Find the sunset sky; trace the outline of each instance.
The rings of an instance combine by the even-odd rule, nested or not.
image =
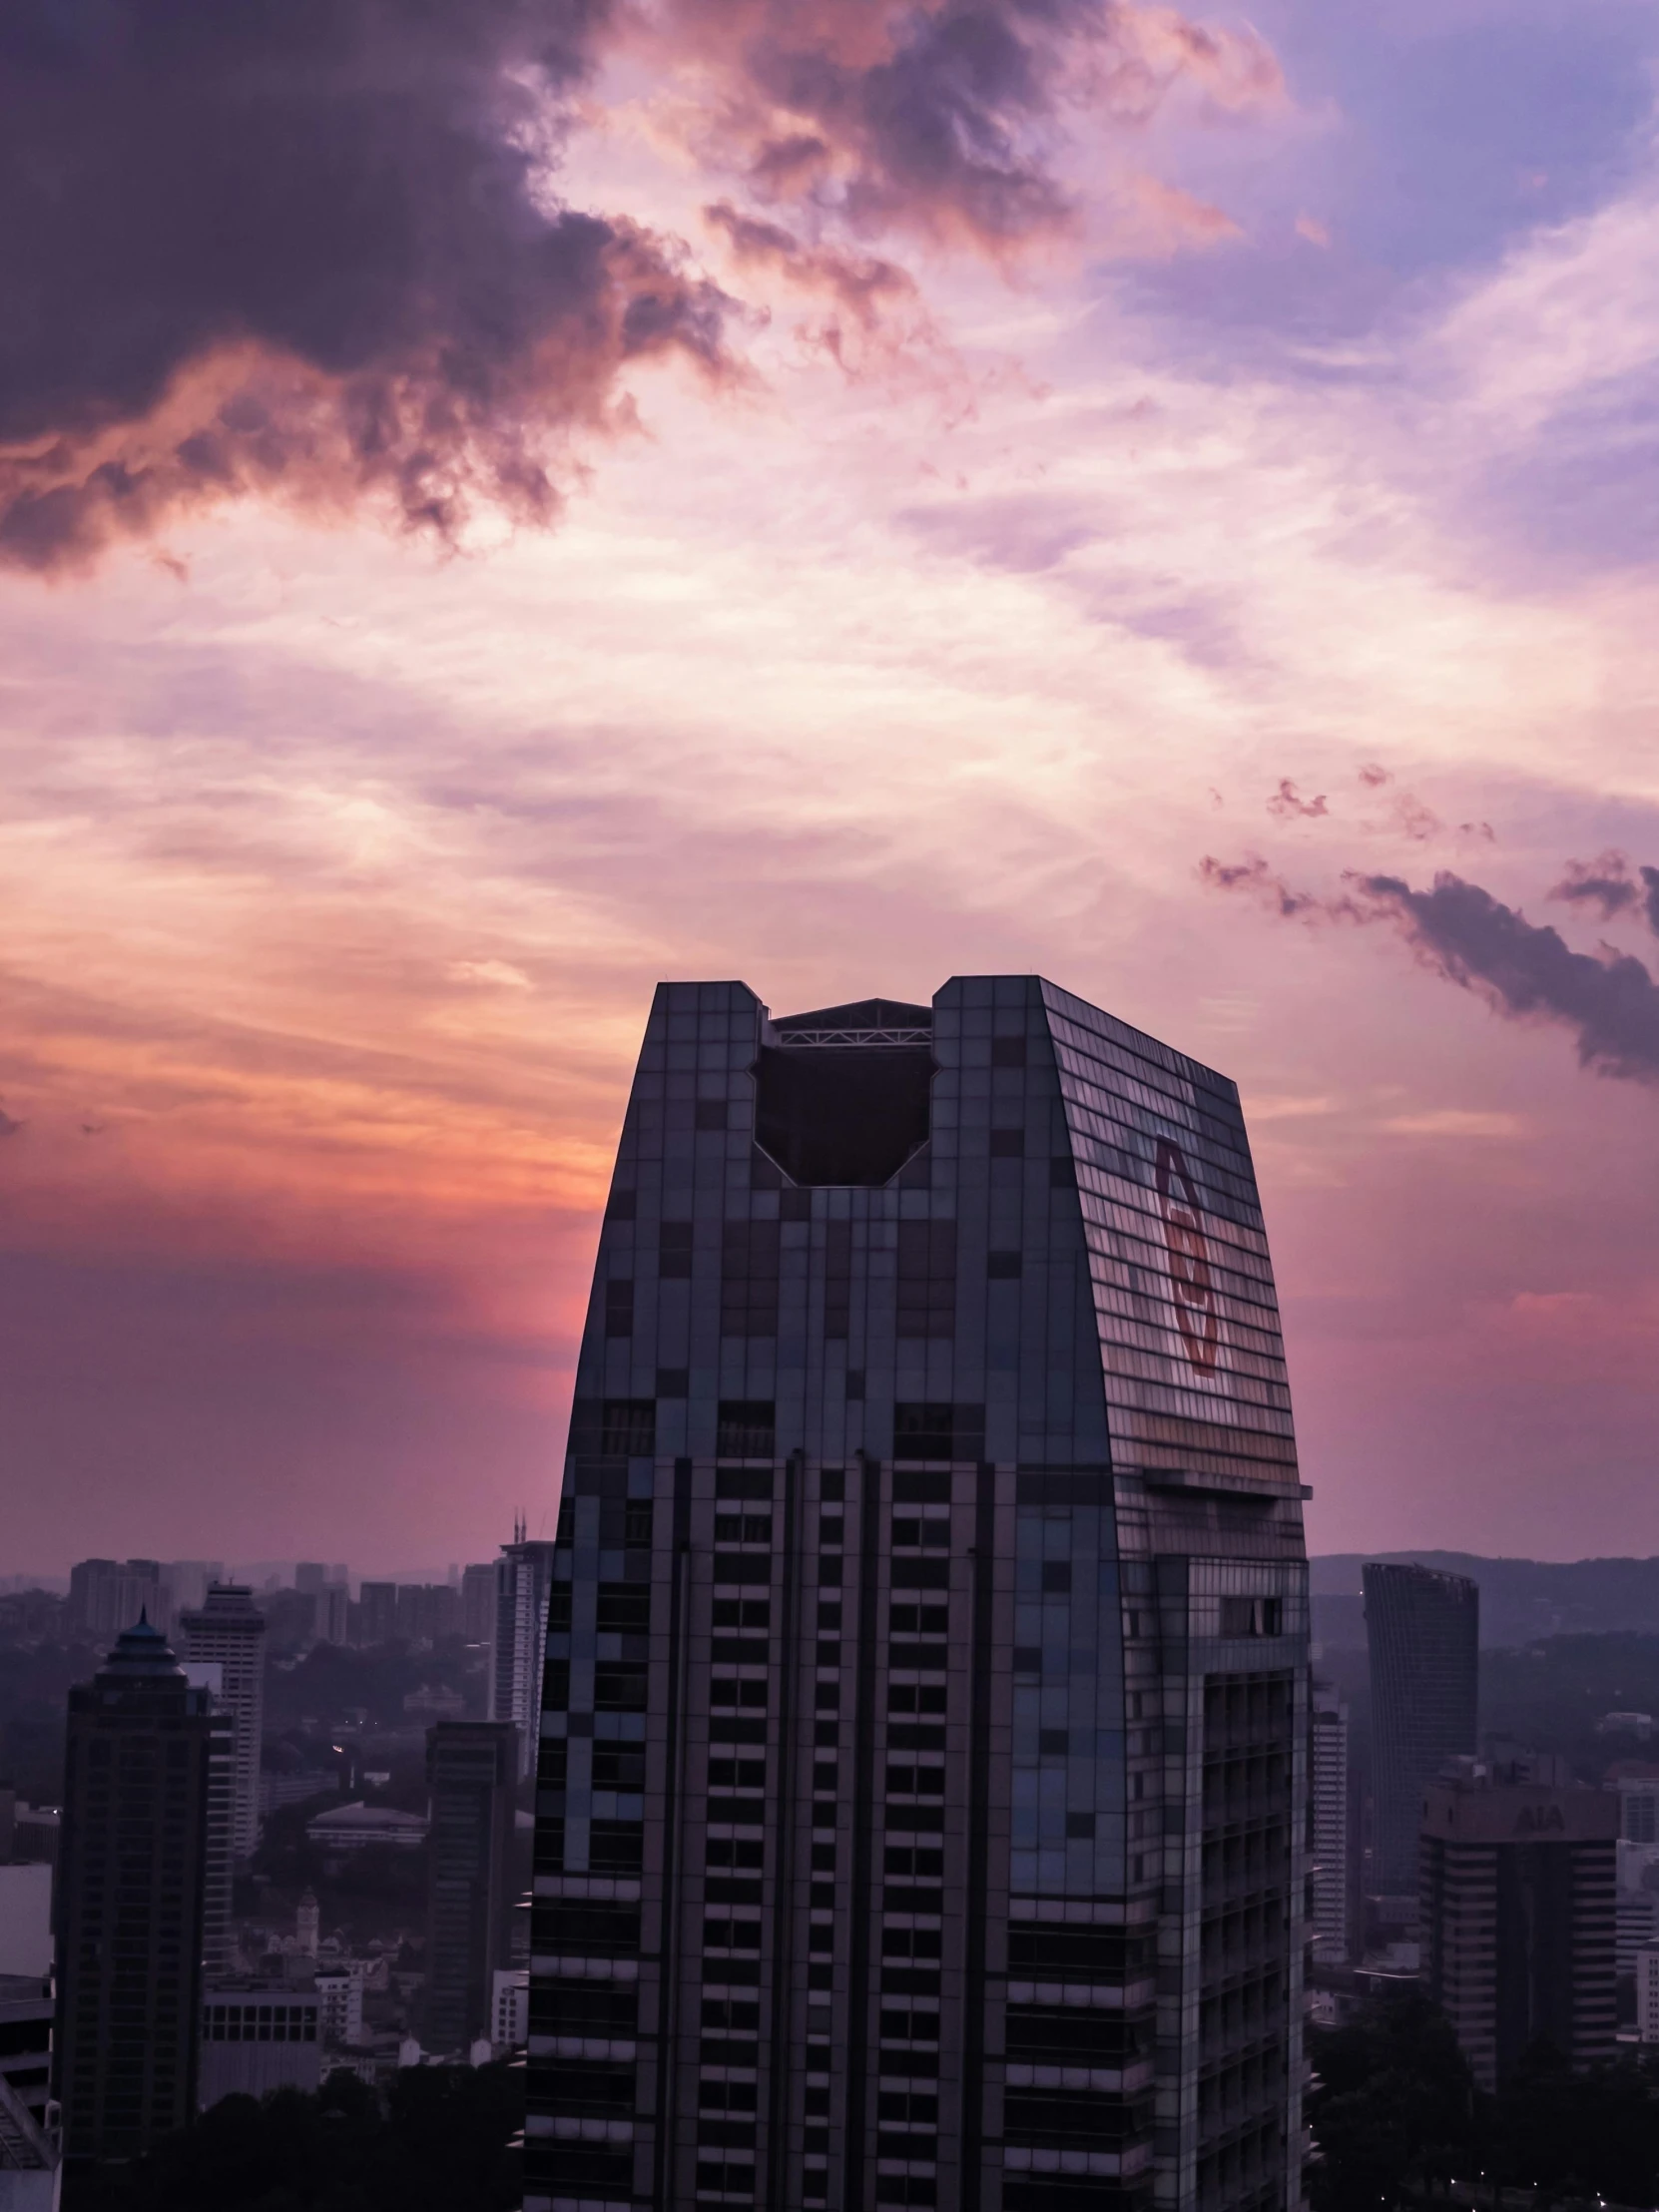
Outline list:
[[[303,10],[66,6],[26,0],[0,36],[0,296],[23,304],[0,335],[0,729],[5,749],[0,1144],[0,1571],[61,1571],[85,1553],[345,1559],[381,1571],[490,1556],[518,1510],[549,1530],[598,1208],[653,981],[739,975],[780,1012],[873,993],[923,999],[953,972],[1039,971],[1237,1078],[1254,1139],[1284,1311],[1315,1550],[1432,1546],[1549,1557],[1659,1552],[1659,1015],[1649,971],[1659,964],[1659,16],[1622,0],[1270,0],[1251,16],[1060,0],[666,0],[630,11],[514,0],[431,6],[340,0],[315,52]],[[98,190],[47,189],[41,149],[98,148]]]

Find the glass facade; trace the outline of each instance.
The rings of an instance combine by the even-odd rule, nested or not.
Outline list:
[[[1307,1796],[1307,1602],[1300,1487],[1267,1244],[1234,1085],[1038,978],[956,978],[926,1007],[875,999],[775,1019],[741,983],[661,985],[625,1119],[584,1336],[553,1563],[539,1743],[526,2203],[532,2212],[695,2205],[1093,2212],[1102,2204],[1286,2208],[1301,2204],[1300,2038]]]

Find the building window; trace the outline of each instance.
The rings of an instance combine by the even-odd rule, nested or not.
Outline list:
[[[721,1400],[718,1407],[716,1449],[719,1456],[735,1458],[774,1458],[776,1450],[776,1410],[775,1401]]]
[[[1221,1601],[1221,1634],[1225,1637],[1277,1637],[1283,1633],[1283,1600],[1278,1597],[1224,1597]]]
[[[693,1226],[691,1222],[664,1221],[660,1226],[658,1272],[662,1279],[690,1279],[692,1272],[693,1242]]]
[[[954,1335],[956,1258],[956,1224],[950,1221],[901,1221],[898,1225],[896,1334],[901,1338],[944,1339]]]
[[[656,1405],[653,1398],[621,1398],[602,1400],[599,1440],[600,1456],[651,1456],[655,1450]]]
[[[721,1301],[721,1335],[745,1338],[776,1336],[778,1327],[780,1255],[780,1225],[776,1220],[728,1223],[724,1226]]]

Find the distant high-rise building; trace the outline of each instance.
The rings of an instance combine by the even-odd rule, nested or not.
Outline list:
[[[495,1565],[495,1601],[490,1678],[489,1716],[492,1720],[513,1722],[519,1731],[521,1772],[528,1776],[534,1769],[539,1732],[549,1599],[555,1547],[551,1542],[526,1539],[521,1523]]]
[[[468,1644],[490,1646],[494,1643],[496,1568],[492,1562],[468,1564],[463,1571],[461,1581],[461,1634]]]
[[[1635,1956],[1636,1995],[1636,2021],[1639,2040],[1645,2044],[1659,2043],[1659,1946],[1643,1948]]]
[[[314,1620],[316,1640],[336,1647],[345,1645],[349,1639],[349,1593],[347,1584],[341,1580],[324,1584],[316,1595]]]
[[[300,1562],[295,1565],[293,1587],[298,1591],[314,1595],[320,1592],[327,1579],[326,1567],[320,1562]]]
[[[396,1636],[407,1641],[434,1644],[459,1632],[460,1612],[460,1592],[447,1584],[404,1584],[397,1587],[394,1616]]]
[[[1373,1854],[1369,1890],[1412,1917],[1417,1893],[1418,1845],[1423,1790],[1447,1760],[1476,1752],[1478,1687],[1478,1586],[1470,1579],[1413,1565],[1367,1563],[1363,1572],[1372,1697]]]
[[[1311,1869],[1313,1903],[1312,1930],[1316,1959],[1335,1964],[1346,1963],[1351,1955],[1350,1902],[1351,1850],[1350,1819],[1349,1719],[1348,1706],[1336,1686],[1315,1676],[1311,1696],[1311,1791],[1313,1826]]]
[[[190,1560],[168,1562],[162,1568],[162,1578],[169,1591],[175,1617],[187,1609],[198,1608],[205,1602],[207,1590],[212,1583],[225,1581],[225,1570],[222,1562]]]
[[[164,1592],[160,1562],[135,1558],[124,1562],[94,1557],[80,1562],[71,1568],[68,1619],[70,1631],[100,1643],[111,1642],[142,1615],[165,1634],[171,1602]]]
[[[1633,1775],[1615,1771],[1616,1778],[1606,1786],[1617,1791],[1620,1808],[1620,1838],[1627,1843],[1659,1846],[1659,1770]]]
[[[341,1563],[330,1564],[327,1580],[331,1583],[349,1586],[350,1577],[347,1563]]]
[[[259,1839],[259,1793],[263,1731],[267,1621],[245,1584],[213,1584],[203,1606],[181,1616],[184,1655],[190,1663],[217,1664],[221,1671],[220,1699],[234,1723],[235,1777],[232,1836],[234,1857],[240,1863],[251,1858]]]
[[[1423,1989],[1449,2016],[1478,2084],[1493,2091],[1534,2043],[1544,2039],[1577,2068],[1613,2056],[1616,2026],[1615,1943],[1616,1807],[1605,1791],[1502,1781],[1474,1772],[1428,1783],[1421,1812],[1419,1929]]]
[[[1659,1945],[1659,1845],[1620,1840],[1616,1846],[1615,1956],[1619,1974],[1635,1973],[1638,1952]]]
[[[1235,1085],[1041,979],[966,977],[921,1006],[873,999],[777,1020],[738,982],[660,986],[623,1125],[581,1353],[552,1569],[538,1778],[525,2206],[935,2208],[935,2212],[1290,2212],[1299,2205],[1309,1718],[1303,1507],[1268,1247]]]
[[[424,2039],[427,2050],[442,2054],[465,2053],[475,2040],[492,2036],[493,1975],[507,1963],[510,1913],[513,1900],[513,1844],[519,1757],[512,1723],[445,1721],[434,1724],[427,1736],[429,1895]]]
[[[70,1692],[63,1834],[57,1905],[59,1985],[54,2067],[68,2162],[128,2158],[195,2117],[205,1948],[224,1939],[210,1925],[228,1905],[227,1835],[232,1784],[232,1722],[207,1691],[190,1684],[164,1637],[146,1624],[125,1631],[94,1680]]]
[[[392,1641],[397,1634],[397,1587],[394,1583],[365,1581],[360,1585],[359,1602],[359,1641],[365,1647],[372,1647]]]

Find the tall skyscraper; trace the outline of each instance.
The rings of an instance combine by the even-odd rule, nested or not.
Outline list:
[[[1335,1685],[1316,1676],[1311,1689],[1312,1933],[1316,1959],[1334,1964],[1345,1964],[1351,1956],[1350,1903],[1351,1879],[1349,1708]]]
[[[1038,978],[959,978],[923,1007],[875,999],[776,1020],[741,983],[660,985],[622,1131],[581,1354],[553,1569],[538,1788],[525,2206],[938,2207],[938,2212],[1097,2212],[1101,2205],[1285,2212],[1299,2204],[1308,1648],[1302,1500],[1268,1249],[1236,1090],[1231,1082]]]
[[[466,1564],[461,1577],[462,1636],[470,1644],[493,1646],[495,1622],[496,1569],[493,1562]]]
[[[348,1585],[343,1580],[325,1583],[316,1594],[314,1623],[317,1640],[336,1647],[344,1646],[348,1642],[349,1602]]]
[[[495,1567],[495,1610],[490,1672],[489,1717],[496,1721],[511,1721],[518,1728],[522,1775],[532,1772],[538,1738],[549,1602],[555,1547],[552,1542],[528,1539],[520,1522],[511,1544],[504,1545]]]
[[[298,1591],[313,1595],[320,1593],[327,1579],[327,1571],[325,1565],[319,1562],[299,1562],[295,1565],[293,1587]]]
[[[1613,2057],[1616,2031],[1615,1909],[1616,1804],[1604,1790],[1545,1786],[1473,1772],[1427,1785],[1420,1820],[1420,1932],[1423,1989],[1448,2014],[1479,2085],[1495,2090],[1535,2041],[1546,2040],[1576,2068]]]
[[[157,2136],[187,2124],[195,2113],[205,1949],[224,1937],[211,1925],[228,1904],[225,1849],[232,1778],[232,1722],[206,1691],[190,1684],[161,1633],[143,1624],[124,1633],[94,1681],[70,1692],[63,1834],[57,1906],[59,1986],[55,2062],[67,2162],[133,2157]]]
[[[232,1829],[233,1854],[238,1864],[251,1858],[259,1839],[259,1787],[262,1755],[267,1621],[245,1584],[213,1584],[202,1607],[182,1614],[180,1622],[185,1659],[192,1664],[215,1664],[221,1669],[219,1700],[233,1721],[235,1769]]]
[[[516,1728],[509,1722],[452,1721],[435,1723],[427,1735],[427,1777],[430,1795],[429,1860],[429,1914],[423,2041],[431,2053],[464,2055],[475,2040],[492,2036],[493,1974],[507,1964],[510,1915],[515,1896],[513,1854],[519,1765]]]
[[[365,1647],[372,1647],[391,1641],[397,1633],[397,1587],[394,1583],[364,1581],[360,1587],[359,1601],[360,1609],[359,1641]]]
[[[1372,1695],[1373,1847],[1370,1889],[1395,1915],[1414,1919],[1418,1869],[1418,1841],[1423,1789],[1449,1758],[1472,1756],[1476,1747],[1478,1683],[1478,1585],[1466,1578],[1413,1565],[1367,1563],[1363,1575]]]

